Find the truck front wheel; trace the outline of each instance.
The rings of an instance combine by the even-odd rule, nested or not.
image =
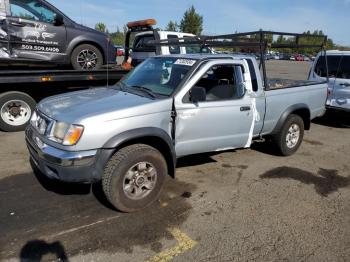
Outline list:
[[[114,154],[107,164],[102,177],[103,190],[107,198],[112,205],[119,210],[125,212],[133,212],[145,208],[158,199],[159,196],[164,183],[167,172],[167,164],[162,154],[156,149],[150,146],[143,144],[134,144],[121,149]]]
[[[297,151],[300,146],[303,139],[304,133],[304,122],[303,120],[300,116],[292,114],[290,115],[289,115],[284,124],[281,130],[274,138],[276,144],[280,152],[283,156],[288,156],[293,154]]]
[[[14,92],[7,92],[0,95],[0,128],[2,131],[11,132],[20,131],[24,130],[30,120],[33,111],[34,111],[36,104],[35,100],[25,93],[12,91]]]

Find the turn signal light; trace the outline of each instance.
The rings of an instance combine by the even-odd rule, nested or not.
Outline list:
[[[43,82],[47,82],[52,80],[51,77],[47,76],[43,76],[45,77],[41,77],[41,81]]]
[[[71,126],[68,130],[66,134],[62,144],[71,146],[76,144],[79,140],[82,134],[84,129],[82,126],[72,125]]]
[[[127,23],[127,26],[129,29],[133,27],[148,26],[156,25],[156,20],[154,19],[145,19],[147,20],[143,20],[135,21]]]

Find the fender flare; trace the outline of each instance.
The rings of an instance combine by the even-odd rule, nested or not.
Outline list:
[[[285,122],[289,115],[295,113],[301,117],[302,117],[305,126],[305,130],[309,130],[310,128],[310,121],[311,123],[310,116],[310,110],[308,106],[308,105],[301,103],[297,104],[296,104],[289,107],[283,112],[273,130],[271,133],[273,135],[278,134],[281,130],[282,129]],[[307,112],[307,114],[301,115],[300,112]]]
[[[159,139],[163,142],[163,146],[166,145],[166,153],[163,149],[161,152],[167,161],[169,174],[171,177],[175,177],[175,170],[177,159],[174,145],[172,140],[168,133],[161,128],[149,127],[145,127],[126,131],[116,135],[109,139],[103,146],[104,149],[116,149],[124,144],[134,140],[139,140],[143,143],[142,138],[153,137]],[[155,146],[162,147],[160,144]],[[152,146],[152,143],[148,144]],[[147,145],[147,140],[146,143]]]

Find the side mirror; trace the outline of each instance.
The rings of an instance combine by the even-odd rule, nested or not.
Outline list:
[[[54,25],[56,26],[60,26],[64,24],[64,17],[60,14],[56,14],[55,20],[54,21]]]
[[[190,100],[195,103],[203,101],[206,101],[206,89],[202,87],[196,86],[195,86],[191,89],[190,96]]]

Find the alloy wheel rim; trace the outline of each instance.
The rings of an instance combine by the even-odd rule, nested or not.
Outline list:
[[[123,190],[126,196],[133,200],[137,200],[142,199],[147,196],[152,192],[155,187],[157,180],[157,172],[153,164],[146,162],[139,162],[131,167],[126,173],[124,178],[123,185]]]
[[[88,49],[84,49],[78,54],[77,58],[77,62],[82,69],[85,70],[91,70],[95,68],[97,64],[98,60],[97,54],[93,51]]]
[[[286,137],[286,144],[288,148],[293,148],[298,144],[300,136],[300,129],[299,125],[295,124],[292,124],[288,130]]]

